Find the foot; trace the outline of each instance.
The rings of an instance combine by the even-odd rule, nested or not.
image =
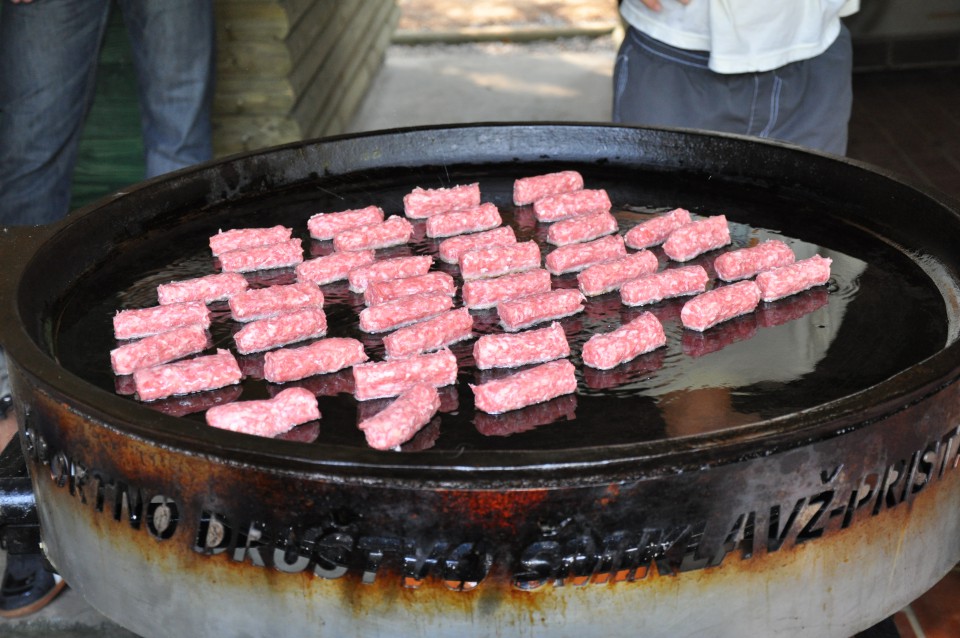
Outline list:
[[[8,554],[6,567],[0,587],[0,617],[9,618],[17,618],[37,612],[48,604],[66,587],[66,583],[59,575],[45,569],[44,557],[40,554]]]

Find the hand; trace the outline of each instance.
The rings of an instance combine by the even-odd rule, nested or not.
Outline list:
[[[648,8],[654,11],[660,11],[662,7],[660,0],[641,0],[642,3]],[[689,4],[690,0],[674,0],[684,5]]]

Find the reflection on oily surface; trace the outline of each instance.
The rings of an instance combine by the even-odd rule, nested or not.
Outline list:
[[[563,420],[572,420],[576,418],[577,396],[569,393],[545,402],[497,415],[493,415],[478,411],[474,416],[474,424],[478,432],[485,436],[507,436],[531,430],[541,426]]]
[[[752,338],[757,333],[758,323],[756,315],[751,313],[730,320],[702,332],[691,330],[684,330],[681,341],[682,351],[688,356],[695,358],[701,357],[711,353],[717,352],[734,343]]]
[[[233,385],[184,396],[173,397],[152,402],[146,404],[148,407],[172,416],[183,416],[203,412],[214,406],[231,402],[239,399],[243,391],[241,386]]]
[[[583,370],[584,381],[588,387],[594,390],[605,390],[615,388],[638,381],[662,368],[667,354],[663,348],[659,348],[651,352],[646,353],[611,369],[605,370],[600,370],[585,366]]]
[[[767,328],[778,326],[801,318],[824,307],[829,302],[829,294],[827,289],[823,287],[818,287],[781,300],[761,304],[757,311],[757,322],[760,327]]]
[[[665,433],[671,437],[678,437],[709,433],[716,431],[718,422],[727,427],[749,424],[758,421],[758,415],[738,412],[733,405],[731,389],[722,387],[711,387],[666,394],[660,397],[659,405],[665,424]]]

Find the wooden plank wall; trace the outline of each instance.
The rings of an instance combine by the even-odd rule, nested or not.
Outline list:
[[[395,0],[215,0],[218,30],[218,79],[214,108],[214,147],[217,156],[344,132],[382,61],[401,13]]]

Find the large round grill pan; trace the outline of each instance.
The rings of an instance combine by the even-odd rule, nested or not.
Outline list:
[[[615,636],[594,614],[604,599],[647,628],[677,617],[672,635],[694,635],[725,617],[731,631],[792,628],[782,624],[797,579],[807,582],[802,611],[830,607],[835,613],[802,626],[838,636],[866,626],[906,601],[957,561],[956,389],[960,221],[953,203],[867,166],[785,145],[692,131],[567,124],[493,124],[398,130],[308,142],[230,158],[140,184],[78,212],[51,230],[10,230],[4,245],[4,345],[11,361],[23,434],[48,545],[59,567],[101,610],[142,634],[170,635],[206,621],[203,613],[269,581],[267,600],[231,607],[238,627],[259,635],[281,618],[292,631],[312,626],[313,610],[324,609],[335,635],[411,635],[396,629],[414,621],[414,633],[445,630],[485,636],[483,618],[505,632],[526,625],[533,604],[542,631]],[[622,229],[679,205],[698,215],[726,214],[736,248],[774,237],[786,240],[800,257],[820,253],[834,259],[831,282],[700,334],[679,326],[680,300],[654,306],[667,328],[668,346],[609,372],[590,371],[578,358],[585,339],[637,316],[614,293],[589,300],[584,313],[563,320],[578,371],[578,392],[545,405],[495,417],[474,410],[469,384],[499,375],[471,367],[470,342],[453,347],[462,367],[438,420],[398,452],[368,450],[355,424],[366,407],[349,395],[349,374],[301,381],[318,395],[323,417],[279,440],[208,429],[192,401],[268,397],[280,388],[251,377],[232,393],[146,404],[126,395],[109,369],[110,319],[118,309],[153,305],[156,283],[214,272],[205,240],[220,229],[284,224],[296,229],[311,257],[330,248],[305,236],[309,214],[376,204],[397,215],[409,190],[476,182],[521,237],[545,244],[545,228],[509,199],[514,178],[565,169],[580,170],[588,187],[607,189]],[[123,504],[105,525],[103,498],[91,509],[84,488],[95,476],[122,493],[131,484],[142,490],[146,528],[176,511],[175,527],[131,532]],[[382,355],[381,338],[358,332],[359,297],[334,284],[325,288],[330,335],[360,337],[374,360]],[[907,552],[895,560],[899,584],[867,606],[844,603],[821,585],[849,591],[884,573],[892,552]],[[335,568],[315,557],[296,560],[299,539],[320,531],[348,538]],[[280,554],[244,554],[239,533],[218,542],[200,533],[222,518],[238,529],[249,524]],[[94,564],[107,548],[119,566],[151,576],[110,587],[97,580]],[[656,561],[662,582],[635,568],[617,582],[609,553],[622,545],[624,560]],[[712,595],[699,612],[669,616],[660,587],[671,588],[681,605]],[[402,539],[371,575],[369,537]],[[235,327],[220,306],[212,333],[218,345],[229,348]],[[913,530],[933,552],[887,539],[890,529]],[[434,254],[437,242],[423,237],[388,254]],[[766,581],[764,599],[735,603],[738,579],[750,589]],[[854,561],[845,573],[810,571],[809,560]],[[163,592],[164,605],[138,616],[129,604]],[[495,312],[475,312],[477,333],[498,332]],[[252,275],[255,286],[291,281],[291,270]],[[438,547],[451,548],[445,562],[428,558]],[[464,539],[470,539],[468,557],[452,558]],[[556,287],[573,287],[575,276],[554,277]],[[204,593],[180,596],[178,582]],[[343,616],[342,599],[360,596]],[[836,504],[822,521],[814,510]]]

